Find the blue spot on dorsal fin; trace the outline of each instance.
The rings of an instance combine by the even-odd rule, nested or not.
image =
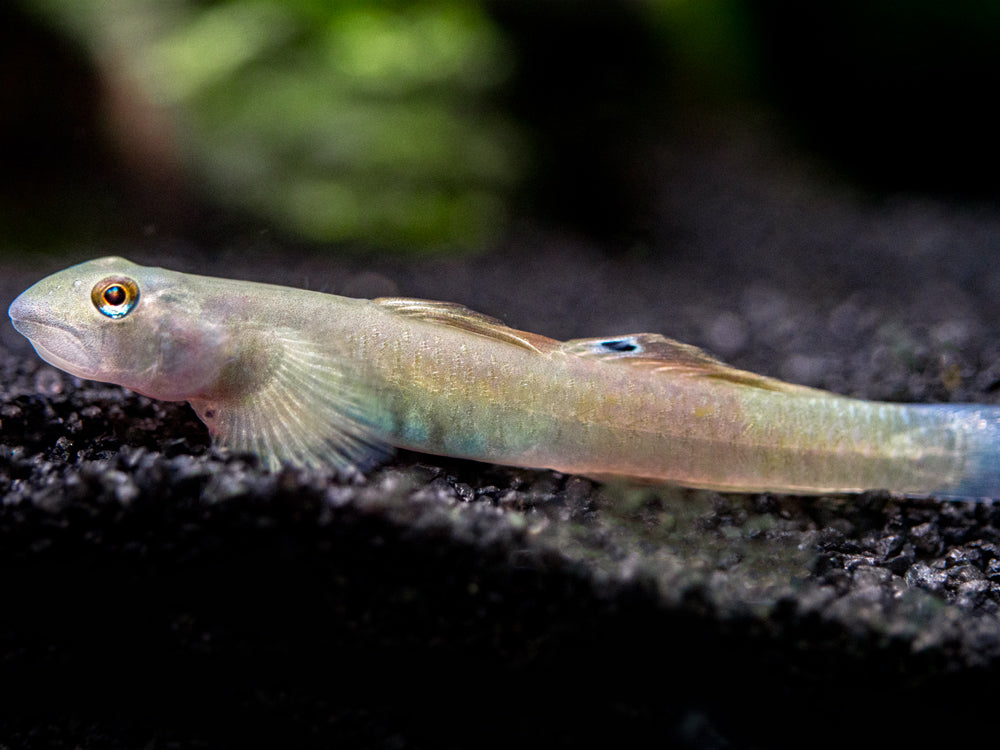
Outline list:
[[[600,346],[606,351],[620,353],[641,352],[641,348],[634,340],[626,339],[614,339],[601,342]]]
[[[709,379],[714,382],[724,382],[766,390],[815,397],[816,392],[811,389],[786,383],[731,367],[695,347],[653,333],[638,333],[619,336],[568,340],[559,347],[564,354],[601,360],[611,365],[651,369],[666,376],[679,375]]]

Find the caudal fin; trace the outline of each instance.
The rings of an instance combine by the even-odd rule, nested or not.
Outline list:
[[[964,457],[963,470],[959,479],[936,489],[932,495],[943,498],[957,500],[979,500],[1000,498],[1000,407],[970,404],[964,405],[939,405],[924,407],[952,420],[957,438],[957,443]]]

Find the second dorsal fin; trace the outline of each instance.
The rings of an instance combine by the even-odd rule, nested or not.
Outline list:
[[[412,298],[384,297],[374,299],[373,302],[398,314],[456,328],[541,353],[552,351],[560,346],[560,342],[540,335],[518,330],[507,326],[499,320],[456,303],[432,301]]]
[[[789,383],[732,367],[696,347],[667,338],[659,334],[641,333],[610,337],[569,340],[562,344],[561,351],[575,356],[596,358],[624,365],[651,369],[660,372],[722,380],[741,385],[790,394],[809,395],[817,393],[814,389]]]

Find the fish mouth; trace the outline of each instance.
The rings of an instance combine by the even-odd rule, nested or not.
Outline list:
[[[97,363],[93,355],[83,343],[77,329],[65,322],[60,320],[22,299],[23,295],[10,304],[9,314],[13,327],[29,340],[38,355],[46,362],[75,376],[87,379],[92,379],[97,370]]]

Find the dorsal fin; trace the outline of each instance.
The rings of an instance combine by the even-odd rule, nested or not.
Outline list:
[[[552,351],[560,346],[560,342],[540,335],[518,330],[507,326],[500,320],[478,312],[456,303],[432,301],[412,298],[382,297],[372,301],[394,313],[456,328],[541,353]]]
[[[560,349],[566,353],[576,356],[594,358],[629,366],[645,368],[660,372],[721,380],[745,386],[796,395],[815,395],[817,391],[809,387],[792,384],[732,367],[696,347],[667,338],[659,334],[640,333],[600,338],[576,339],[565,342]]]

